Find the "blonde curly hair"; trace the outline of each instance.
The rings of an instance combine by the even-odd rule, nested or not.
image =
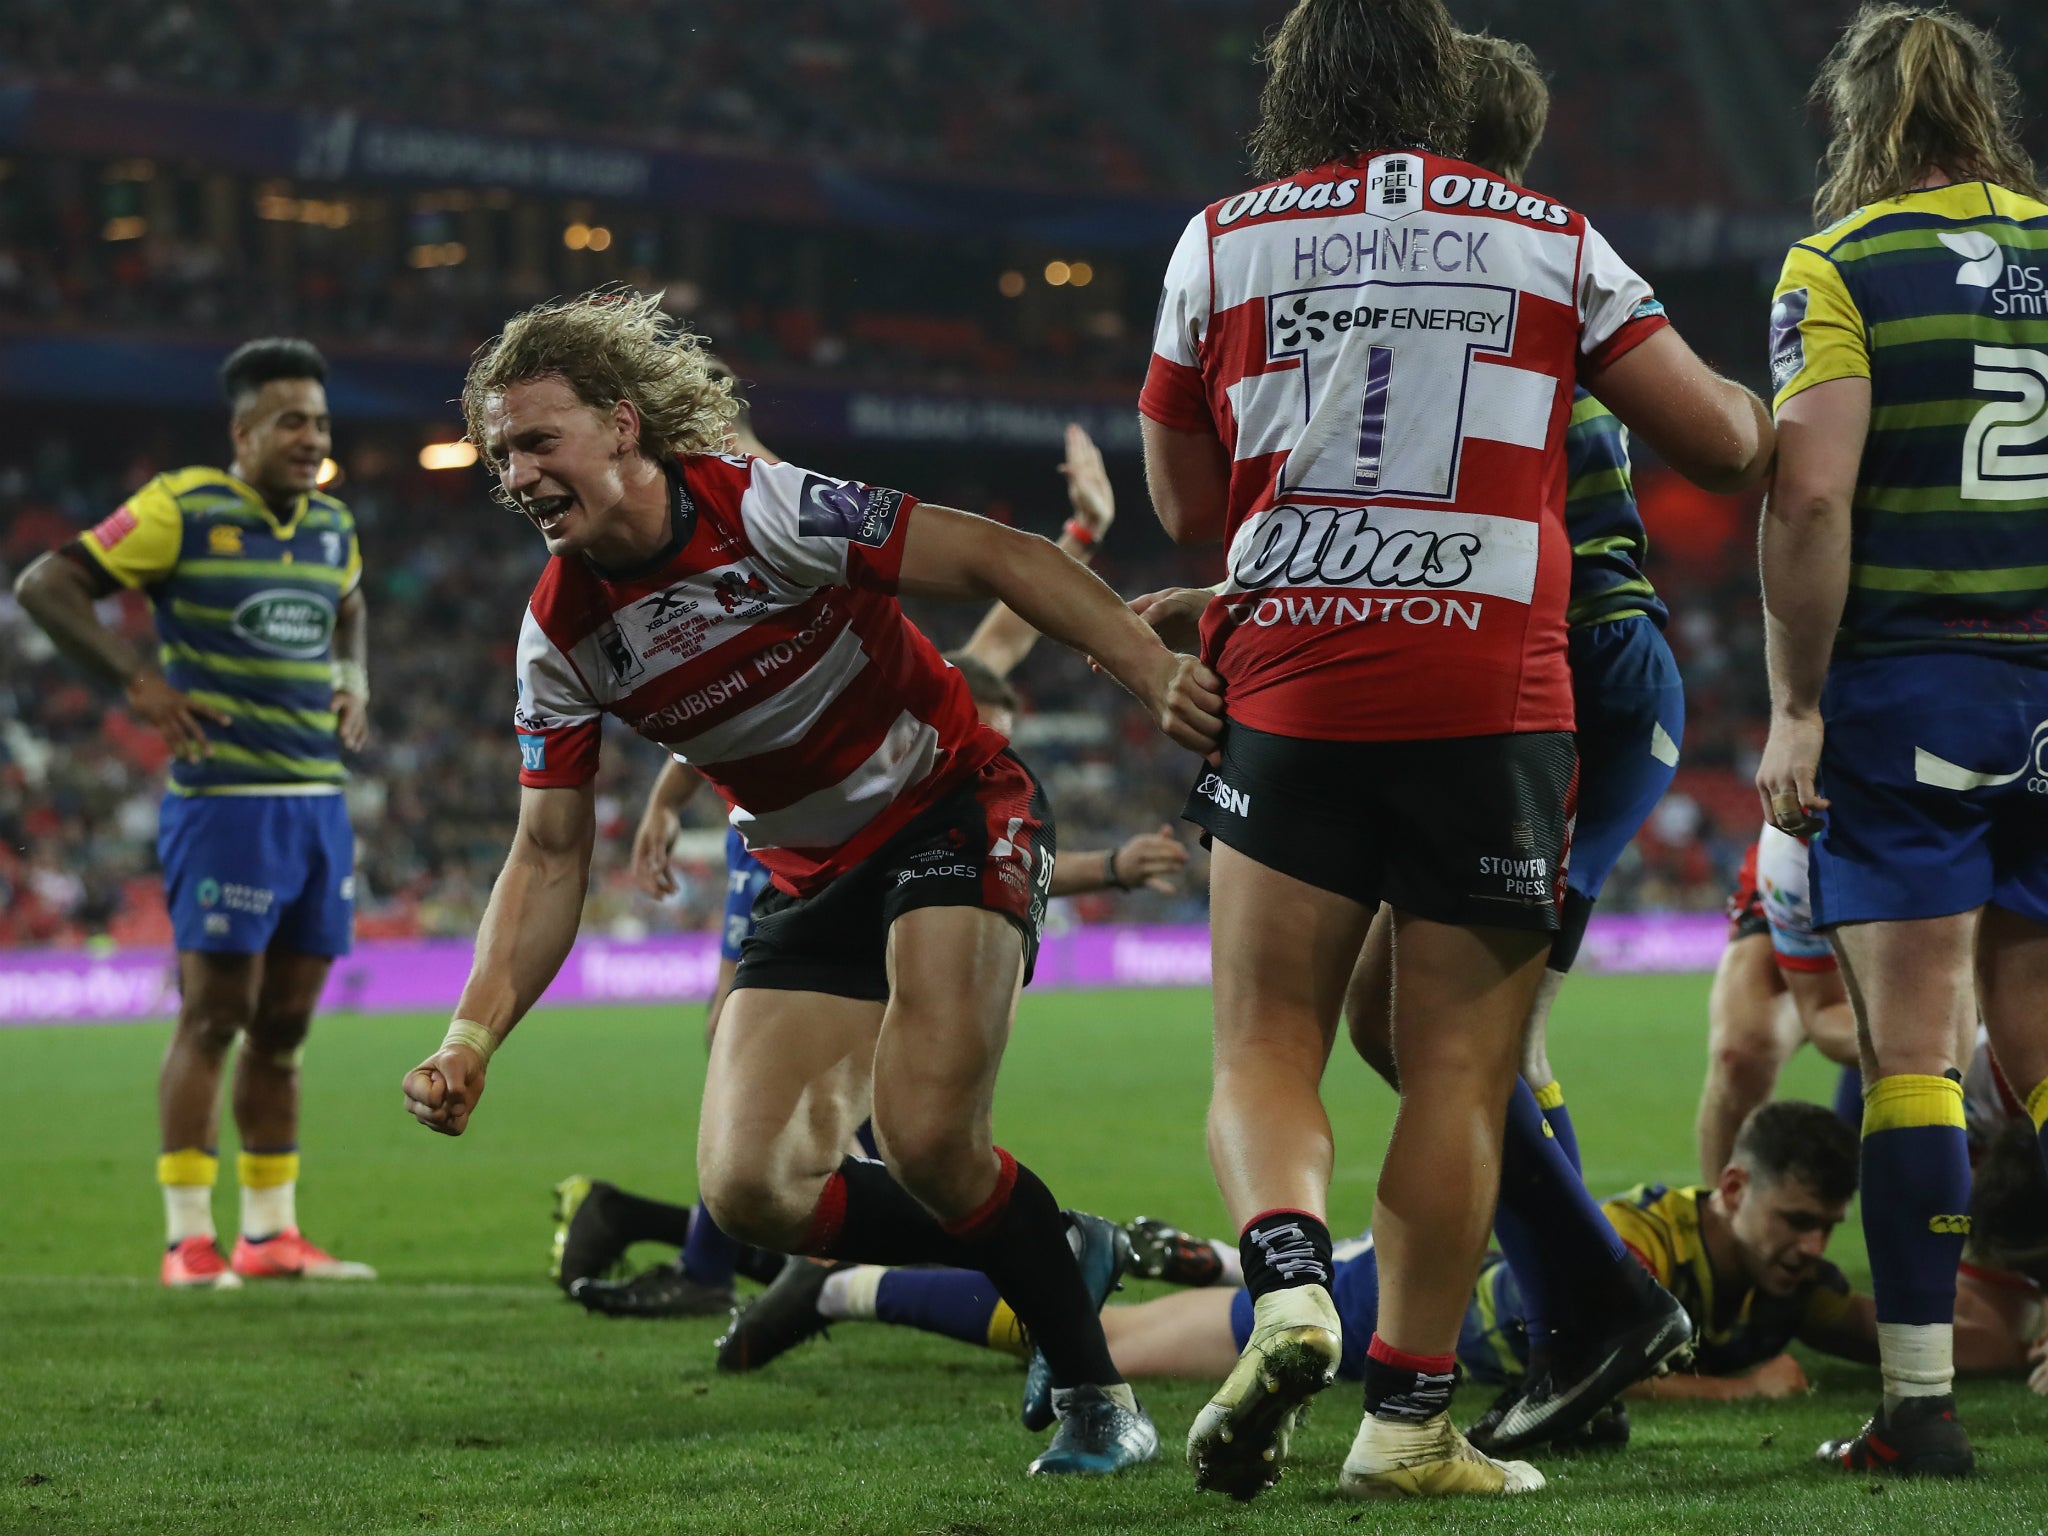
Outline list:
[[[657,462],[679,453],[724,451],[739,406],[732,395],[732,377],[709,352],[704,339],[663,311],[660,293],[644,294],[627,287],[605,287],[568,300],[553,300],[520,313],[474,354],[460,398],[469,438],[495,469],[484,428],[487,403],[513,385],[543,378],[560,378],[586,406],[605,413],[621,400],[631,401],[640,415],[640,449]]]

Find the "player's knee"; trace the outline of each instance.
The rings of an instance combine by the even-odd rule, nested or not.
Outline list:
[[[718,1166],[700,1167],[699,1195],[721,1230],[737,1241],[777,1251],[790,1251],[809,1228],[815,1209],[815,1190],[793,1188],[788,1181],[777,1179],[765,1165],[752,1163],[728,1163]]]
[[[225,1057],[250,1021],[243,1010],[203,1000],[188,1003],[181,1011],[177,1026],[178,1042],[216,1061]]]
[[[309,1032],[312,1018],[310,1009],[291,1007],[260,1007],[248,1028],[248,1048],[262,1052],[281,1067],[296,1067]]]
[[[1758,1091],[1767,1095],[1775,1083],[1779,1064],[1775,1041],[1752,1033],[1732,1031],[1716,1035],[1710,1047],[1710,1073],[1714,1081],[1736,1091]]]
[[[893,1177],[926,1207],[944,1213],[971,1208],[986,1195],[988,1152],[986,1137],[977,1137],[970,1129],[936,1117],[910,1115],[887,1119],[878,1113],[875,1123],[877,1142]]]

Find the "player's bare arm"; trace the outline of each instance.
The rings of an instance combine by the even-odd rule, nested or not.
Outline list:
[[[1108,889],[1133,890],[1143,887],[1168,895],[1177,888],[1177,878],[1188,862],[1188,851],[1168,823],[1155,832],[1138,834],[1111,849],[1062,854],[1056,864],[1048,893],[1054,897],[1084,894]]]
[[[1767,407],[1753,392],[1712,372],[1676,331],[1667,327],[1659,330],[1603,368],[1586,372],[1581,381],[1626,425],[1649,443],[1668,464],[1701,488],[1723,494],[1744,490],[1762,481],[1771,463],[1776,438]]]
[[[1198,545],[1221,541],[1226,527],[1230,465],[1228,451],[1212,432],[1189,432],[1167,427],[1147,417],[1140,420],[1147,482],[1155,513],[1167,534],[1179,545]]]
[[[1089,656],[1143,703],[1161,729],[1176,742],[1199,752],[1213,751],[1221,726],[1222,684],[1213,672],[1193,657],[1175,655],[1106,585],[1048,541],[957,510],[922,503],[908,529],[899,585],[905,594],[954,599],[999,598],[1041,632]]]
[[[68,659],[124,691],[130,712],[162,734],[176,757],[194,761],[209,754],[203,721],[227,724],[227,717],[171,686],[157,666],[120,634],[100,622],[94,603],[118,588],[111,578],[97,575],[61,551],[40,556],[16,579],[15,596],[23,608]]]
[[[519,822],[507,860],[498,878],[480,928],[472,970],[457,1007],[456,1019],[484,1033],[465,1042],[447,1041],[403,1080],[407,1108],[421,1124],[447,1135],[461,1135],[482,1093],[487,1059],[555,977],[573,945],[583,908],[596,829],[594,787],[588,783],[571,788],[522,788]]]
[[[1070,423],[1066,429],[1065,457],[1058,470],[1065,479],[1072,513],[1056,542],[1060,550],[1086,566],[1115,519],[1114,495],[1099,448],[1080,425]],[[1004,603],[994,604],[962,649],[990,667],[998,677],[1005,677],[1027,656],[1040,633]]]
[[[1846,604],[1850,572],[1851,508],[1871,411],[1869,379],[1849,376],[1817,384],[1790,398],[1781,409],[1779,460],[1760,529],[1760,558],[1772,715],[1770,733],[1756,778],[1764,813],[1785,831],[1807,836],[1820,825],[1809,813],[1827,807],[1815,787],[1823,737],[1819,700],[1837,630]]]
[[[702,775],[694,768],[670,756],[651,787],[634,838],[631,857],[633,875],[642,892],[658,900],[673,895],[678,888],[669,857],[681,826],[680,813],[705,783]]]
[[[1727,1377],[1675,1372],[1634,1384],[1625,1395],[1631,1398],[1672,1401],[1736,1401],[1750,1399],[1775,1399],[1804,1394],[1811,1389],[1807,1376],[1797,1360],[1789,1354],[1780,1354],[1748,1371]]]
[[[334,636],[336,686],[333,704],[341,746],[351,751],[360,751],[367,742],[369,726],[368,624],[366,599],[360,585],[338,603]]]

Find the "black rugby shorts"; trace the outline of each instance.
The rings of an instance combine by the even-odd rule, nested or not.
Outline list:
[[[888,929],[905,912],[928,907],[965,906],[996,912],[1016,927],[1024,942],[1024,980],[1030,981],[1039,947],[1056,850],[1054,814],[1042,787],[1022,761],[1006,750],[919,815],[868,858],[815,894],[797,898],[770,884],[753,905],[754,930],[743,946],[734,986],[740,988],[810,991],[861,1000],[886,1001],[890,994],[886,963]]]
[[[1233,723],[1225,730],[1220,767],[1202,766],[1183,813],[1208,835],[1263,865],[1371,907],[1384,900],[1403,913],[1449,924],[1556,932],[1565,885],[1577,791],[1577,757],[1571,732],[1543,732],[1396,742],[1328,742],[1277,735]]]

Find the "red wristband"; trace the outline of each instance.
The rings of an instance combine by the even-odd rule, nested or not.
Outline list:
[[[1090,529],[1076,517],[1070,517],[1065,523],[1062,531],[1064,536],[1071,539],[1083,549],[1093,548],[1099,541],[1099,536]]]

